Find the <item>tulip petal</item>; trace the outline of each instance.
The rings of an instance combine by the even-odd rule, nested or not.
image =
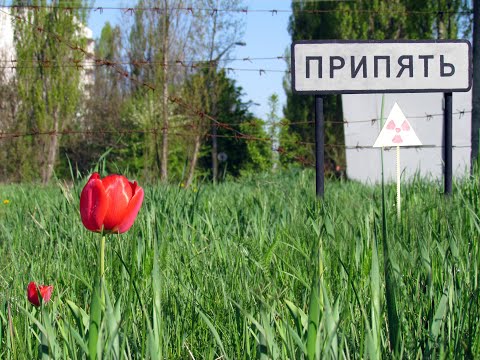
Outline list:
[[[33,305],[37,307],[40,306],[40,302],[38,297],[37,286],[35,282],[30,282],[27,287],[27,298],[29,302]]]
[[[116,232],[115,229],[125,216],[127,208],[133,194],[131,185],[124,176],[114,174],[106,177],[102,180],[106,195],[108,199],[109,207],[103,222],[105,230]]]
[[[80,211],[82,222],[87,229],[93,231],[98,232],[102,231],[104,221],[108,208],[108,200],[102,181],[97,173],[93,173],[82,191],[80,199]]]
[[[49,301],[51,297],[53,290],[53,286],[51,285],[40,285],[39,288],[40,293],[42,298],[45,303]]]
[[[136,218],[142,204],[144,196],[144,190],[135,182],[130,184],[134,194],[128,205],[128,208],[126,209],[125,216],[121,222],[117,226],[115,230],[119,233],[123,233],[129,230],[133,224]]]

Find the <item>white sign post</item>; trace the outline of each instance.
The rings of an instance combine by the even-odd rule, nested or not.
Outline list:
[[[397,192],[397,215],[400,219],[401,210],[400,177],[401,177],[400,154],[400,146],[417,146],[422,145],[411,125],[401,110],[397,103],[395,103],[373,147],[396,147],[396,170]]]
[[[317,188],[317,196],[323,196],[323,164],[319,164],[324,151],[323,144],[323,102],[322,95],[338,93],[386,93],[443,92],[445,100],[444,136],[445,144],[445,194],[451,194],[452,187],[452,91],[468,91],[472,84],[472,50],[470,42],[465,40],[427,40],[411,41],[407,40],[367,41],[332,40],[330,41],[296,41],[291,46],[291,79],[292,89],[294,93],[315,95],[315,121]]]

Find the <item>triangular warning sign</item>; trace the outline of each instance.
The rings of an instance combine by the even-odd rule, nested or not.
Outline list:
[[[384,147],[407,146],[413,146],[422,145],[409,122],[401,110],[397,103],[395,103],[373,147]]]

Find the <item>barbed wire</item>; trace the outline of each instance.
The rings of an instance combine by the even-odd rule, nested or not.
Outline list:
[[[285,127],[299,125],[311,125],[315,124],[315,120],[301,121],[292,121],[285,119],[277,121],[270,121],[256,120],[228,123],[223,122],[214,117],[203,112],[198,113],[198,110],[191,108],[195,115],[202,117],[207,117],[215,123],[217,127],[229,130],[234,130],[233,127],[244,126],[249,126],[254,128],[273,127]],[[377,118],[371,118],[373,119],[353,120],[345,120],[341,121],[335,120],[327,120],[325,124],[331,124],[344,125],[348,126],[353,125],[369,124],[374,126],[383,119]],[[426,114],[425,115],[407,116],[406,114],[406,118],[412,120],[421,120],[430,121],[436,118],[437,119],[442,120],[444,115],[443,113]],[[168,130],[179,128],[187,128],[192,130],[196,130],[205,126],[205,124],[197,125],[191,122],[175,124],[168,125]],[[468,119],[465,115],[471,113],[471,110],[457,110],[456,112],[452,112],[452,116],[457,114],[459,120],[463,118]],[[184,106],[184,103],[178,98],[171,97],[170,100]],[[128,132],[145,132],[145,130],[122,130]],[[0,140],[3,134],[9,134],[0,132]],[[160,130],[165,130],[165,128],[161,128]]]
[[[139,67],[152,65],[152,62],[139,61],[116,63],[110,61],[110,60],[87,63],[79,61],[72,60],[73,64],[54,64],[49,60],[37,60],[36,62],[47,68],[76,68],[80,70],[91,70],[95,67],[102,67],[106,66],[109,67],[115,65],[131,65],[138,68]],[[181,66],[190,70],[213,68],[222,69],[228,72],[257,72],[260,76],[269,73],[290,73],[289,70],[258,68],[245,68],[223,67],[219,67],[215,65],[211,65],[207,64],[203,65],[187,65],[180,62],[172,64],[166,65],[163,64],[159,66],[169,68]],[[15,65],[5,66],[0,66],[0,69],[10,70],[29,69],[33,69],[39,67],[34,65]]]
[[[235,123],[223,123],[219,121],[217,122],[217,126],[223,125],[234,126],[250,126],[255,128],[270,127],[286,127],[294,125],[312,125],[316,122],[314,120],[306,121],[290,121],[285,119],[278,121],[258,121],[256,120],[239,122]],[[352,125],[370,123],[372,127],[378,123],[382,119],[378,118],[372,118],[374,119],[361,120],[347,121],[349,120],[339,121],[333,121],[327,120],[326,123],[329,124],[343,124],[348,126]],[[428,122],[434,118],[443,119],[444,113],[439,113],[437,114],[428,114],[417,116],[406,116],[407,119],[416,119],[414,120],[424,119]],[[464,115],[472,112],[469,110],[460,110],[462,111],[453,112],[452,115],[458,115],[458,120],[463,118],[467,119]],[[186,126],[187,127],[191,127],[191,125],[180,125],[180,127]],[[382,120],[386,120],[385,118]]]
[[[261,76],[268,73],[280,73],[289,74],[291,70],[287,69],[255,68],[241,68],[228,66],[218,66],[219,63],[239,61],[253,63],[254,61],[273,60],[282,60],[286,61],[291,57],[285,56],[278,56],[274,57],[261,57],[257,58],[251,57],[222,59],[218,60],[185,60],[177,59],[170,61],[166,64],[160,61],[155,61],[143,59],[116,60],[111,59],[100,61],[77,59],[64,59],[60,60],[56,59],[0,59],[0,63],[6,64],[10,63],[12,65],[0,65],[0,69],[10,70],[29,69],[33,69],[40,65],[49,68],[76,68],[80,70],[92,70],[99,67],[118,65],[116,66],[131,66],[138,68],[152,66],[157,66],[163,68],[176,68],[181,67],[193,71],[197,69],[213,69],[224,70],[227,72],[256,72]],[[23,65],[26,63],[39,64],[37,65]]]
[[[35,136],[61,136],[84,135],[89,136],[110,135],[114,134],[123,135],[142,134],[144,135],[153,134],[151,135],[160,134],[165,128],[152,128],[150,129],[121,129],[109,130],[103,129],[81,130],[69,130],[57,131],[53,130],[43,131],[13,132],[0,132],[0,141],[4,140]],[[213,134],[206,132],[180,132],[171,132],[168,134],[174,136],[187,137],[218,138],[265,142],[280,142],[286,145],[295,145],[314,146],[315,142],[302,141],[298,140],[280,139],[268,137],[260,137],[254,134],[250,134],[240,133],[232,135],[224,134]],[[328,144],[327,142],[326,147],[337,147],[354,150],[374,149],[372,145],[364,145],[358,144],[354,145],[336,144]],[[444,148],[444,145],[426,144],[415,146],[405,146],[405,148],[418,149],[431,149]],[[453,145],[453,148],[468,148],[471,146],[466,144],[464,145]],[[189,124],[184,127],[192,127]],[[389,150],[389,147],[384,148]]]
[[[219,13],[258,14],[264,13],[272,15],[297,13],[310,14],[341,13],[352,14],[395,14],[418,15],[434,14],[441,15],[472,15],[474,10],[467,10],[453,11],[450,9],[426,10],[388,9],[377,10],[373,9],[345,8],[317,9],[293,8],[295,9],[251,9],[247,7],[243,8],[226,8],[204,7],[192,7],[178,6],[163,8],[165,7],[136,7],[114,6],[73,6],[51,5],[5,5],[1,7],[22,10],[38,11],[44,9],[55,9],[70,12],[77,10],[93,11],[101,14],[105,11],[120,11],[125,14],[133,15],[137,12],[147,12],[162,13],[168,11],[176,11],[191,15],[198,13],[206,13],[213,16]]]
[[[220,62],[235,62],[239,61],[246,62],[262,61],[267,60],[279,60],[288,61],[292,57],[285,55],[278,55],[280,56],[262,57],[253,57],[231,58],[223,58],[216,60],[209,60],[191,59],[187,60],[181,59],[177,59],[171,60],[176,64],[180,65],[193,64],[199,63],[200,64],[212,64],[212,66]],[[148,64],[163,65],[163,62],[159,61],[155,61],[144,59],[118,58],[120,59],[109,59],[112,63],[123,64],[140,64],[138,65]],[[53,63],[58,62],[64,62],[64,60],[50,59],[51,60],[28,59],[0,59],[0,63],[10,63],[14,64],[22,62],[42,63],[43,62]],[[84,63],[84,65],[94,65],[97,63],[94,61],[88,61],[82,60]]]
[[[314,120],[296,121],[290,121],[286,119],[276,121],[263,121],[261,124],[255,121],[250,121],[238,123],[229,123],[230,126],[250,125],[251,126],[270,126],[279,127],[295,125],[312,125],[316,122]],[[326,123],[331,124],[343,124],[348,126],[352,125],[370,123],[372,127],[382,120],[381,118],[370,118],[372,119],[350,120],[346,120],[341,121],[335,120],[326,120]],[[425,113],[425,115],[406,116],[407,119],[414,120],[425,119],[426,121],[430,121],[435,118],[443,119],[444,113],[435,113],[431,114]],[[459,119],[465,118],[463,116],[472,112],[471,110],[457,110],[456,112],[452,112],[452,116],[457,114]],[[387,120],[384,117],[383,120]]]

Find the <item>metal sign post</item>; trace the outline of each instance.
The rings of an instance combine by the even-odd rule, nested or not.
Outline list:
[[[452,93],[447,91],[444,95],[444,146],[443,150],[444,154],[444,194],[448,195],[452,194],[452,175],[453,171],[452,156],[452,131]]]
[[[428,40],[412,41],[408,40],[392,41],[352,41],[332,40],[330,41],[302,41],[294,42],[291,47],[291,78],[292,89],[294,93],[315,95],[315,113],[316,171],[316,196],[323,196],[324,178],[324,131],[323,100],[320,95],[343,93],[394,93],[441,92],[445,94],[445,154],[445,194],[451,194],[452,165],[452,91],[468,91],[472,84],[472,50],[470,42],[465,40]]]
[[[323,197],[324,193],[324,122],[323,103],[323,99],[320,95],[316,95],[315,98],[315,153],[316,159],[315,163],[316,171],[316,197]]]

